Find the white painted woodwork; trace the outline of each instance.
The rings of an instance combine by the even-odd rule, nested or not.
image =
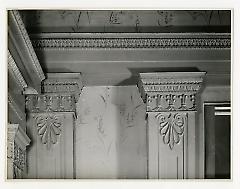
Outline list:
[[[19,125],[20,124],[8,124],[7,135],[7,179],[17,179],[24,178],[26,174],[27,170],[26,153],[26,147],[30,144],[30,140],[29,138]]]
[[[9,93],[12,100],[9,100],[9,121],[15,129],[8,136],[18,136],[8,138],[8,145],[16,143],[25,151],[30,139],[24,134],[26,125],[25,120],[23,88],[28,93],[41,92],[41,82],[45,77],[40,65],[41,62],[47,72],[83,72],[85,84],[91,86],[102,85],[102,87],[85,87],[77,104],[76,121],[74,112],[67,112],[56,113],[61,119],[61,133],[57,137],[57,143],[52,145],[49,149],[42,142],[36,127],[36,119],[32,116],[46,115],[50,113],[29,113],[27,123],[27,134],[31,139],[31,143],[27,151],[27,176],[17,169],[14,175],[18,178],[126,178],[204,178],[204,129],[202,104],[206,101],[230,101],[230,79],[231,63],[230,58],[231,48],[217,49],[196,49],[192,48],[174,49],[88,49],[36,49],[37,57],[18,11],[9,12],[9,48],[10,52],[29,88],[19,86],[19,78],[9,70]],[[159,127],[154,116],[155,113],[148,112],[148,117],[145,121],[146,107],[142,102],[136,86],[119,87],[128,84],[135,85],[139,72],[190,71],[197,69],[201,71],[207,71],[206,82],[201,90],[202,94],[197,97],[198,112],[187,112],[188,116],[183,135],[179,143],[171,150],[168,145],[164,144],[162,137],[159,133]],[[13,145],[8,150],[8,178],[14,177],[12,153]],[[57,34],[49,33],[49,38],[57,37],[62,38],[73,34]],[[156,34],[133,34],[145,38]],[[115,37],[126,34],[105,34],[111,37]],[[46,75],[57,79],[59,73]],[[103,85],[120,85],[117,87],[103,87]],[[86,36],[91,38],[95,36]],[[78,36],[83,34],[74,35]]]
[[[73,144],[73,137],[74,117],[74,113],[65,113],[61,112],[56,114],[60,119],[61,124],[60,129],[60,135],[57,136],[57,144],[51,144],[49,148],[48,148],[47,144],[42,144],[41,137],[38,132],[37,127],[36,118],[39,116],[46,116],[49,114],[53,114],[55,113],[33,113],[29,115],[29,119],[27,121],[27,134],[31,137],[32,141],[29,147],[28,152],[28,171],[27,178],[57,179],[58,178],[74,178],[73,159],[73,151],[74,153]]]
[[[8,48],[20,71],[26,81],[28,85],[28,87],[31,87],[40,93],[41,91],[41,81],[45,79],[45,77],[43,71],[36,55],[24,24],[21,17],[20,13],[16,10],[13,10],[8,12],[9,19],[8,20]]]
[[[197,110],[197,105],[199,98],[198,92],[200,89],[205,73],[201,72],[168,72],[160,73],[154,72],[156,73],[140,73],[139,90],[141,91],[142,97],[146,102],[148,119],[148,148],[149,146],[148,155],[148,178],[167,179],[196,178],[196,122],[195,113]]]

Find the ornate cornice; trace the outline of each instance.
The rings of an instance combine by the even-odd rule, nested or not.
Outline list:
[[[42,84],[42,93],[48,94],[46,93],[65,94],[73,94],[75,97],[77,101],[83,87],[83,85],[81,75],[80,73],[48,73],[47,76],[48,77]]]
[[[196,111],[196,94],[199,90],[205,74],[204,72],[166,72],[164,73],[140,73],[139,89],[142,93],[142,98],[147,104],[147,111],[152,112],[177,111]]]
[[[55,94],[45,94],[41,95],[27,95],[26,100],[26,109],[28,113],[35,113],[54,112],[75,112],[76,108],[75,106],[76,106],[75,98],[73,95]]]
[[[22,35],[20,35],[24,42],[27,50],[32,62],[33,67],[35,70],[38,76],[41,81],[45,79],[45,78],[44,74],[37,57],[33,47],[31,41],[25,28],[25,26],[19,13],[17,10],[14,10],[10,11],[10,15],[11,13],[18,29],[21,34]]]
[[[181,33],[177,35],[176,34],[170,35],[162,34],[164,35],[156,34],[141,34],[141,36],[132,36],[132,38],[130,34],[127,35],[117,34],[113,36],[113,34],[105,35],[98,34],[90,36],[81,37],[77,38],[56,38],[52,37],[46,38],[33,38],[32,41],[33,47],[37,49],[57,49],[80,48],[89,48],[112,49],[116,48],[131,49],[151,48],[164,49],[168,49],[190,48],[194,49],[198,48],[217,49],[225,49],[231,47],[231,38],[230,34],[194,34],[194,33],[187,35]]]
[[[13,58],[10,52],[9,51],[8,49],[8,69],[15,79],[23,91],[27,86],[27,84],[21,73],[16,64],[16,63]]]

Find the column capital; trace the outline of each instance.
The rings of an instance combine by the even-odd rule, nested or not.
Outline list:
[[[74,96],[77,102],[78,101],[83,85],[82,77],[80,73],[49,73],[45,75],[47,75],[47,79],[45,80],[44,81],[42,85],[42,93],[47,94],[55,94],[70,95],[74,95]]]
[[[156,73],[140,73],[139,89],[141,92],[143,100],[147,103],[147,112],[183,111],[196,111],[196,103],[195,105],[196,98],[195,96],[200,89],[203,79],[205,72],[163,72],[159,73],[155,72]]]
[[[74,95],[60,94],[43,94],[39,95],[27,95],[26,100],[26,109],[28,113],[45,113],[50,112],[75,112],[76,108],[76,103]]]

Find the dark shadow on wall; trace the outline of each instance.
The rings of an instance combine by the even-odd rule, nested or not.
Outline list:
[[[139,77],[139,73],[143,73],[160,72],[199,72],[199,69],[198,69],[194,67],[167,67],[161,68],[157,67],[159,68],[128,68],[129,72],[131,73],[131,77],[117,84],[116,86],[133,85],[137,85],[138,83]]]

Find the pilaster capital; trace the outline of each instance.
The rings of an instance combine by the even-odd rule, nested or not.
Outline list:
[[[140,73],[139,89],[142,95],[141,95],[144,101],[147,105],[147,112],[157,112],[178,111],[196,111],[196,104],[195,104],[197,92],[200,90],[203,79],[205,72],[165,72],[159,73]]]
[[[75,97],[76,101],[78,101],[83,85],[82,78],[80,73],[48,73],[47,75],[47,79],[45,80],[44,81],[42,85],[42,93],[47,94],[55,94],[68,95],[72,95]]]
[[[39,95],[27,95],[26,100],[26,109],[28,113],[37,113],[56,112],[75,112],[76,108],[76,103],[74,95],[68,94],[43,94]]]

